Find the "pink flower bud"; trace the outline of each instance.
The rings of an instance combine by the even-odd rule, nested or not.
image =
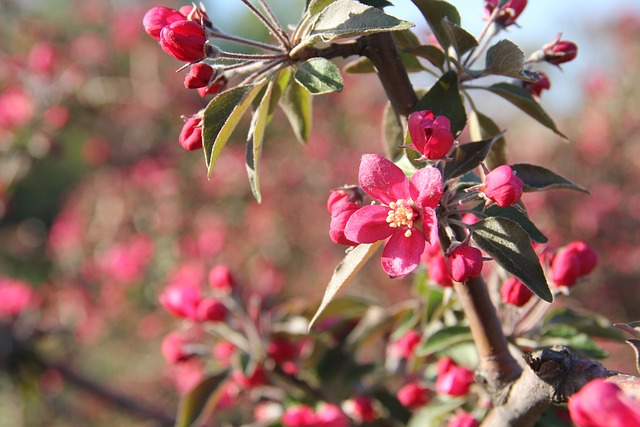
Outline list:
[[[332,213],[330,225],[329,236],[334,243],[349,246],[356,246],[357,243],[348,239],[345,235],[345,228],[348,221],[351,217],[361,206],[351,202],[345,202],[337,205]]]
[[[163,28],[175,22],[186,20],[186,16],[182,14],[178,11],[164,6],[153,7],[153,8],[146,12],[143,18],[143,25],[147,33],[156,40],[160,41],[160,33]]]
[[[419,152],[426,158],[432,160],[440,159],[446,156],[453,147],[454,137],[450,130],[450,122],[448,118],[444,116],[435,117],[431,111],[427,110],[412,113],[409,117],[408,127],[414,149]]]
[[[523,191],[523,181],[517,177],[511,167],[507,165],[502,165],[489,172],[486,176],[484,193],[487,198],[492,202],[503,208],[510,206],[519,201]]]
[[[180,318],[188,318],[192,320],[197,320],[197,312],[201,297],[199,289],[194,286],[188,285],[171,285],[159,296],[159,301],[162,306],[173,315]]]
[[[470,414],[466,412],[462,412],[457,414],[451,419],[447,425],[447,427],[478,427],[478,421]]]
[[[349,417],[337,406],[333,404],[324,404],[317,410],[316,415],[316,422],[315,426],[320,427],[350,427],[350,422]]]
[[[550,81],[545,73],[541,72],[537,72],[540,78],[537,82],[523,82],[523,86],[533,97],[539,98],[543,90],[549,90],[551,86]]]
[[[189,151],[197,150],[203,147],[202,127],[200,126],[202,119],[193,117],[188,119],[185,123],[179,136],[179,142],[181,146],[185,149]]]
[[[448,260],[450,267],[451,277],[456,281],[463,282],[473,277],[477,277],[481,273],[483,265],[482,258],[482,254],[480,250],[465,244],[457,246],[448,256]]]
[[[438,255],[430,259],[427,264],[427,269],[429,277],[432,281],[439,285],[443,287],[452,287],[453,285],[446,258],[443,254],[438,254]]]
[[[417,346],[421,340],[421,335],[417,331],[413,330],[409,330],[406,334],[396,341],[391,344],[391,353],[395,354],[403,358],[407,359],[413,356],[414,351]]]
[[[413,382],[405,385],[397,392],[397,397],[401,404],[407,408],[413,410],[421,407],[428,403],[432,393],[425,387],[418,384],[418,383]]]
[[[32,288],[27,283],[17,280],[0,277],[0,318],[7,318],[16,317],[35,302],[35,296]]]
[[[615,384],[606,381],[602,379],[596,379],[583,386],[581,390],[569,399],[568,407],[572,421],[579,427],[623,427],[640,426],[640,403],[624,394],[622,390]]]
[[[345,203],[349,202],[351,195],[345,191],[339,190],[331,190],[330,194],[327,201],[327,209],[331,214],[339,207],[341,207]]]
[[[531,298],[534,295],[533,292],[515,277],[511,277],[504,282],[500,290],[501,297],[504,302],[519,307],[524,306]]]
[[[192,356],[185,351],[186,340],[182,335],[176,332],[172,332],[167,335],[164,338],[161,345],[161,351],[163,356],[168,363],[173,364],[188,360]]]
[[[455,365],[451,365],[444,373],[438,375],[436,382],[436,392],[453,396],[463,396],[468,394],[470,387],[474,380],[474,376],[473,372],[463,367]]]
[[[188,62],[193,62],[201,60],[205,57],[204,50],[204,46],[207,40],[204,29],[200,24],[193,21],[183,20],[175,22],[163,28],[160,33],[160,44],[162,49],[171,56],[181,61]]]
[[[287,409],[283,415],[282,420],[283,425],[287,427],[317,427],[317,418],[313,408],[307,405],[299,405]]]
[[[527,0],[511,0],[504,4],[500,9],[496,18],[495,22],[499,24],[503,27],[509,26],[515,23],[515,21],[520,15],[526,6],[527,4]],[[490,15],[494,10],[498,5],[500,0],[485,0],[485,9]]]
[[[216,78],[216,83],[211,84],[207,87],[202,87],[197,89],[198,94],[204,99],[207,95],[214,95],[219,93],[225,89],[227,84],[227,80],[223,77]]]
[[[277,338],[270,342],[267,346],[267,353],[269,357],[277,363],[281,363],[292,360],[296,358],[298,354],[298,347],[292,342],[285,338]]]
[[[362,395],[358,395],[344,402],[343,408],[346,413],[357,422],[362,423],[375,420],[376,418],[376,414],[373,405],[372,399],[368,396]]]
[[[574,59],[577,55],[578,47],[574,42],[560,40],[559,36],[555,41],[543,47],[544,57],[545,61],[555,65],[557,65],[568,62]]]
[[[436,364],[436,371],[438,376],[442,376],[443,375],[447,372],[453,367],[457,366],[455,362],[450,358],[449,357],[445,357],[438,360]]]
[[[235,285],[235,281],[231,271],[226,265],[220,264],[219,265],[212,267],[208,275],[208,280],[209,286],[213,289],[218,291],[231,292]]]
[[[232,374],[232,379],[241,387],[248,389],[267,384],[268,382],[267,372],[263,366],[257,366],[251,374],[247,375],[241,371],[234,371]]]
[[[189,72],[185,77],[184,84],[185,88],[190,89],[195,89],[204,87],[208,87],[210,81],[214,74],[214,69],[209,65],[203,62],[200,62],[195,64],[191,65]]]
[[[235,354],[236,350],[235,345],[230,342],[226,341],[220,341],[214,345],[212,351],[215,361],[221,365],[226,367],[231,365],[231,357]]]
[[[590,274],[597,264],[597,255],[585,242],[577,241],[569,244],[560,250],[554,257],[551,264],[551,278],[557,286],[564,286],[569,287],[573,286],[580,277]]]
[[[207,298],[200,301],[198,305],[197,312],[197,319],[202,322],[217,322],[224,321],[228,313],[228,311],[224,304],[218,300],[213,298]]]
[[[592,249],[585,243],[581,241],[575,241],[570,243],[566,246],[566,250],[573,251],[578,258],[580,267],[579,275],[582,276],[589,275],[593,271],[597,264],[598,257],[596,252]]]

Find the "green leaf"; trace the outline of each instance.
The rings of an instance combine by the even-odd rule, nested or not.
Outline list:
[[[494,142],[503,135],[503,131],[489,139],[476,142],[467,143],[460,146],[455,149],[452,156],[453,160],[446,163],[443,174],[444,181],[463,175],[479,166],[489,153]]]
[[[474,86],[473,88],[487,90],[505,99],[520,109],[531,117],[563,138],[568,139],[563,133],[559,131],[554,122],[542,108],[540,104],[523,88],[519,86],[507,83],[498,83],[487,87]]]
[[[605,358],[609,354],[605,351],[586,334],[580,332],[573,327],[568,325],[558,325],[544,333],[539,344],[546,347],[548,346],[559,345],[565,346],[587,357],[596,358]]]
[[[429,336],[416,350],[416,355],[421,357],[424,356],[428,356],[444,350],[456,344],[473,341],[470,329],[466,326],[452,326],[437,331]]]
[[[385,389],[377,389],[373,392],[373,396],[387,411],[392,419],[399,421],[402,425],[406,425],[411,417],[411,412],[404,406],[402,404],[394,394]]]
[[[425,59],[440,70],[444,70],[445,55],[443,51],[439,48],[435,46],[431,45],[424,45],[411,48],[403,49],[403,52]]]
[[[387,103],[383,112],[382,124],[384,145],[387,158],[391,159],[395,159],[401,155],[402,149],[399,147],[404,144],[404,130],[398,118],[390,104],[391,103]]]
[[[360,244],[349,251],[341,262],[336,268],[325,291],[323,298],[319,307],[309,324],[309,330],[319,316],[341,288],[344,285],[353,279],[357,273],[371,257],[381,245],[384,241],[379,241],[372,244]]]
[[[307,10],[310,15],[313,16],[317,15],[320,13],[334,1],[335,0],[311,0],[309,3]]]
[[[530,82],[534,82],[538,79],[538,75],[524,69],[525,63],[525,58],[524,54],[516,44],[508,40],[504,39],[492,46],[487,50],[486,57],[484,75],[492,74],[512,77]]]
[[[491,138],[499,134],[501,129],[488,117],[473,109],[469,116],[468,124],[469,126],[469,135],[472,140],[479,140]],[[506,156],[506,141],[504,136],[500,136],[493,144],[489,153],[484,161],[485,165],[491,170],[499,166],[507,163]]]
[[[552,302],[553,297],[538,258],[532,247],[531,241],[527,233],[516,223],[510,219],[498,217],[488,217],[472,225],[471,237],[480,248],[486,252],[500,265],[508,272],[515,276],[533,292],[545,301]]]
[[[306,89],[313,95],[319,95],[334,92],[341,92],[343,88],[344,84],[340,71],[336,65],[331,61],[324,58],[317,57],[309,60],[298,66],[294,76],[296,81]]]
[[[539,243],[547,243],[548,239],[525,214],[513,206],[510,206],[506,208],[502,208],[496,205],[493,205],[484,211],[485,214],[492,217],[500,217],[507,218],[512,220],[522,227],[523,230],[527,232],[532,241]]]
[[[414,427],[437,426],[441,425],[445,418],[455,413],[455,411],[462,407],[466,400],[462,398],[457,398],[453,399],[432,401],[427,405],[417,410],[413,415],[406,427]]]
[[[414,26],[412,23],[398,19],[386,14],[380,9],[362,4],[356,0],[336,0],[322,10],[313,25],[309,37],[301,42],[300,46],[305,46],[320,41],[329,43],[339,39],[349,38],[381,32],[398,31],[405,30]]]
[[[363,4],[378,8],[389,7],[387,6],[392,6],[394,5],[390,2],[386,0],[358,0]]]
[[[393,325],[393,318],[388,314],[384,308],[375,305],[369,307],[364,315],[354,329],[349,334],[346,339],[346,344],[354,350],[358,347],[379,339],[384,335],[388,334]]]
[[[584,314],[578,314],[570,309],[564,308],[560,308],[552,311],[546,315],[543,324],[543,330],[555,327],[559,325],[568,325],[573,327],[577,330],[585,333],[590,336],[622,342],[625,341],[623,335],[619,330],[612,326],[606,318],[600,315],[592,313]]]
[[[431,110],[436,116],[443,115],[447,117],[451,123],[451,131],[456,135],[462,131],[466,124],[466,114],[463,102],[459,91],[458,76],[454,71],[447,71],[417,103],[413,109],[414,111]]]
[[[203,123],[203,145],[205,158],[209,176],[216,161],[242,116],[250,106],[254,98],[266,83],[266,81],[257,84],[251,85],[238,86],[221,93],[211,100],[204,112]]]
[[[636,339],[630,339],[626,341],[631,347],[634,351],[636,359],[636,368],[638,373],[640,373],[640,340]]]
[[[270,100],[273,90],[275,84],[272,80],[268,85],[256,110],[253,115],[247,141],[246,154],[246,167],[253,195],[259,204],[261,200],[259,174],[259,168],[265,131],[269,118],[269,112]]]
[[[196,421],[200,420],[204,421],[212,414],[222,393],[222,386],[228,377],[228,372],[225,371],[218,374],[208,377],[201,382],[192,390],[180,400],[175,427],[189,427],[193,425],[201,425]]]
[[[521,179],[524,183],[523,191],[530,192],[553,190],[560,189],[576,190],[588,194],[590,193],[587,189],[566,179],[543,167],[535,165],[521,163],[510,165],[517,177]]]
[[[299,142],[304,143],[308,140],[311,127],[311,115],[312,105],[311,94],[303,87],[292,78],[288,84],[279,102],[280,106],[288,119],[293,131]]]
[[[444,18],[442,22],[442,27],[459,57],[460,57],[472,49],[478,46],[478,43],[474,36],[469,33],[459,25],[448,20],[450,19]]]
[[[412,0],[424,17],[440,45],[446,49],[446,48],[452,44],[443,23],[445,17],[449,22],[459,26],[461,23],[460,16],[456,8],[452,5],[444,1],[436,0]]]
[[[269,117],[269,122],[278,105],[281,98],[286,90],[292,79],[292,71],[290,67],[288,67],[281,70],[278,74],[274,81],[275,83],[272,89],[272,93],[270,98],[268,111]]]

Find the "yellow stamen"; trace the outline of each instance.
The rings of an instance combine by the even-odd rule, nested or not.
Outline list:
[[[404,199],[400,199],[395,202],[391,202],[389,205],[390,210],[389,211],[386,220],[390,227],[395,228],[403,226],[409,227],[408,230],[404,233],[405,237],[410,237],[412,234],[411,228],[413,227],[413,220],[417,215]]]

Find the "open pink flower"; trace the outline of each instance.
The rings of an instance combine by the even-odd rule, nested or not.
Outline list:
[[[448,118],[444,116],[435,116],[429,109],[412,113],[409,117],[408,124],[408,128],[412,143],[413,148],[422,154],[425,159],[435,160],[440,159],[446,156],[452,148],[454,141],[454,137],[450,129],[450,122]]]
[[[617,385],[602,379],[597,379],[591,381],[583,387],[569,399],[568,407],[572,421],[579,427],[628,427],[640,425],[640,404],[632,398],[626,395]]]
[[[382,266],[385,272],[392,277],[399,277],[407,275],[415,269],[419,263],[426,241],[433,244],[437,239],[437,217],[434,209],[438,204],[443,194],[441,173],[433,167],[420,168],[409,181],[400,168],[380,155],[374,154],[366,154],[362,158],[359,170],[359,182],[364,192],[379,201],[382,205],[370,205],[362,207],[352,214],[345,227],[345,238],[357,243],[372,243],[389,238],[382,253]]]

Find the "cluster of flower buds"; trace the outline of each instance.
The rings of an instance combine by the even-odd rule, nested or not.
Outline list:
[[[534,294],[529,288],[524,285],[521,281],[514,277],[511,277],[503,283],[500,290],[500,294],[503,302],[517,307],[521,307],[531,300]]]
[[[414,410],[426,405],[431,399],[432,392],[424,385],[417,382],[410,382],[401,387],[396,394],[396,396],[402,405],[411,410]]]
[[[437,374],[436,385],[436,390],[438,393],[453,396],[464,396],[468,394],[470,387],[474,380],[474,372],[462,366],[457,365],[451,358],[443,358],[438,361],[436,365]]]
[[[500,0],[486,0],[484,5],[486,13],[490,16],[496,14],[494,22],[504,28],[515,24],[516,19],[520,16],[527,4],[527,0],[510,0],[501,6],[500,6]]]
[[[282,424],[286,427],[308,427],[312,426],[335,427],[348,427],[351,423],[349,417],[337,406],[333,404],[323,403],[317,410],[308,405],[299,405],[288,408],[282,416]]]
[[[590,274],[594,269],[597,263],[597,253],[585,243],[581,241],[575,241],[562,248],[556,253],[551,262],[551,279],[556,286],[563,287],[571,287],[577,283],[579,279]]]
[[[463,411],[458,413],[451,419],[447,425],[447,427],[478,427],[478,422],[472,415],[468,413]]]

